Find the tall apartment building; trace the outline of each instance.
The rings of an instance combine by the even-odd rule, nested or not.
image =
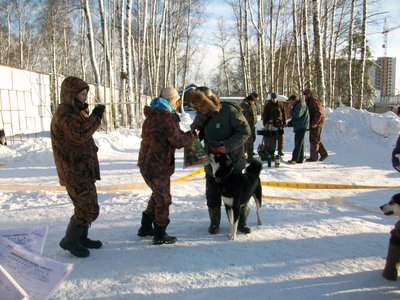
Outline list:
[[[396,57],[378,57],[376,62],[378,66],[375,70],[375,80],[374,84],[376,89],[381,91],[381,97],[386,97],[395,96],[396,68]]]

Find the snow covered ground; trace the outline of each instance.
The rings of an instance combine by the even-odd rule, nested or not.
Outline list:
[[[90,231],[91,237],[101,239],[104,244],[103,248],[91,251],[90,257],[82,259],[75,258],[58,246],[73,210],[70,200],[65,192],[60,192],[52,155],[49,133],[44,131],[38,138],[31,138],[0,148],[0,163],[7,164],[0,167],[0,229],[49,225],[49,231],[43,255],[62,262],[75,264],[73,271],[54,293],[50,299],[272,299],[363,299],[400,299],[399,282],[389,282],[381,276],[387,250],[390,230],[397,219],[380,214],[379,206],[400,190],[399,174],[391,166],[391,153],[400,131],[400,119],[392,113],[376,114],[343,107],[327,113],[327,122],[323,131],[323,140],[329,152],[327,161],[292,165],[284,163],[278,168],[264,166],[260,179],[267,182],[328,183],[352,185],[389,186],[393,188],[349,189],[297,189],[263,187],[264,200],[261,213],[264,224],[257,227],[254,202],[248,221],[253,233],[247,235],[239,234],[236,241],[227,240],[228,223],[224,213],[222,217],[220,235],[208,235],[209,220],[204,193],[205,185],[202,173],[183,181],[174,181],[172,187],[171,223],[167,233],[177,236],[178,242],[173,245],[153,246],[150,238],[140,238],[136,235],[150,191],[144,184],[136,165],[141,132],[123,129],[108,133],[100,132],[94,135],[98,146],[102,180],[97,183],[101,213]],[[182,169],[183,152],[179,149],[174,180],[193,172],[198,168]],[[290,159],[294,140],[292,129],[285,129],[285,161]],[[187,113],[182,119],[182,129],[188,129],[192,116]]]

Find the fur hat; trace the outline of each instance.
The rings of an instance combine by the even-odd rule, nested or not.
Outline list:
[[[277,94],[273,92],[272,92],[270,96],[271,96],[271,99],[276,99],[277,98]]]
[[[163,87],[160,93],[160,97],[166,100],[173,106],[180,97],[178,93],[175,88],[169,87]]]
[[[195,89],[191,89],[185,92],[185,97],[187,98],[190,105],[195,111],[199,105],[205,104],[214,110],[218,111],[221,107],[221,105],[218,96],[212,93],[212,92],[209,88],[205,89],[207,87],[202,87]],[[204,91],[201,90],[204,88]]]

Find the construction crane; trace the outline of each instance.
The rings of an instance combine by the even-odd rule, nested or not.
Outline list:
[[[394,30],[398,28],[400,28],[400,25],[389,28],[388,28],[386,20],[386,18],[385,17],[385,21],[382,33],[384,36],[384,41],[382,46],[384,53],[383,57],[387,57],[388,39],[388,34],[389,32]]]

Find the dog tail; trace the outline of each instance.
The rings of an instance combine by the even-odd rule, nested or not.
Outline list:
[[[251,173],[256,175],[259,176],[261,172],[262,168],[262,164],[259,160],[253,159],[250,164],[246,167],[246,173]]]

